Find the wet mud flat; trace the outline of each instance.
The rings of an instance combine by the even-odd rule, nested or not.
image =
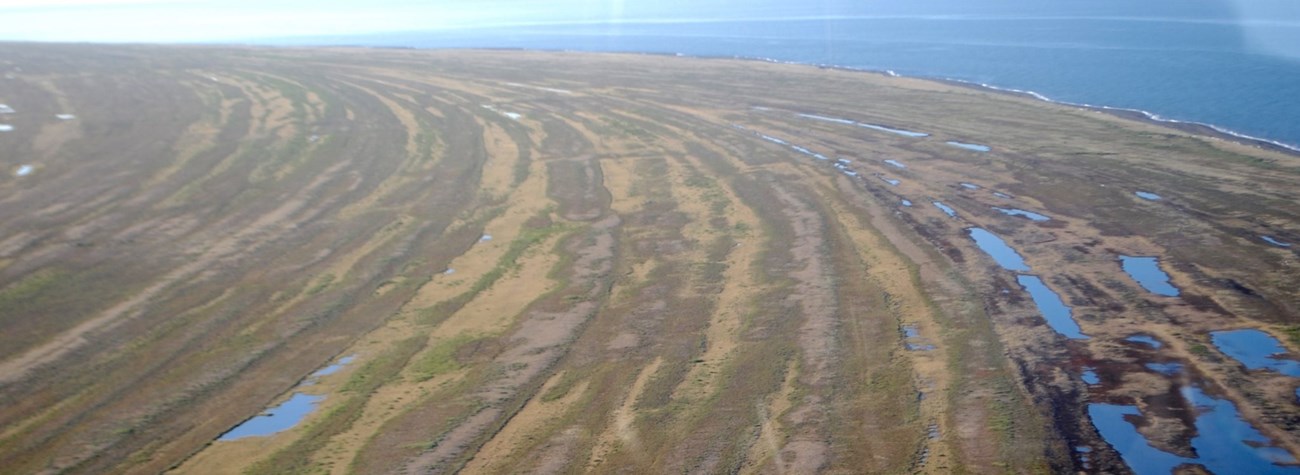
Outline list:
[[[283,473],[302,470],[324,473],[816,472],[1168,472],[1172,468],[1290,473],[1300,448],[1299,295],[1300,158],[1107,115],[936,82],[754,61],[517,51],[115,47],[0,44],[0,69],[22,66],[0,87],[5,133],[0,226],[0,401],[0,464],[18,473]]]

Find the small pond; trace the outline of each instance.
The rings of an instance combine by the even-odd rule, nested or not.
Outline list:
[[[1267,369],[1295,377],[1300,377],[1300,361],[1278,358],[1287,354],[1287,350],[1280,342],[1268,333],[1254,329],[1232,330],[1211,332],[1211,341],[1218,350],[1241,363],[1249,370]]]
[[[249,419],[217,438],[223,441],[234,440],[249,437],[255,437],[268,436],[294,427],[323,400],[324,396],[295,393],[288,400],[262,414]]]
[[[1160,195],[1153,193],[1142,191],[1135,191],[1135,195],[1141,198],[1148,200],[1155,201],[1163,199]]]
[[[937,201],[933,201],[932,204],[946,214],[951,217],[956,217],[957,215],[954,209],[941,202]]]
[[[1011,216],[1018,216],[1026,218],[1036,222],[1042,222],[1049,221],[1050,217],[1041,214],[1019,209],[1012,209],[996,207],[993,207],[993,209],[1003,214]]]
[[[1039,277],[1031,275],[1018,275],[1017,280],[1030,294],[1035,304],[1048,323],[1056,332],[1070,339],[1087,339],[1076,322],[1072,317],[1072,309],[1064,303],[1060,297],[1043,283]]]
[[[1120,255],[1123,270],[1146,290],[1158,295],[1172,297],[1180,295],[1179,289],[1170,284],[1170,276],[1159,267],[1158,257],[1137,257]]]
[[[954,141],[948,141],[947,144],[954,147],[980,152],[988,152],[992,149],[989,146],[977,144],[970,143],[966,143]]]
[[[1030,270],[1020,255],[999,237],[981,228],[969,228],[968,233],[975,241],[978,247],[989,255],[1003,268],[1012,271],[1022,272]]]

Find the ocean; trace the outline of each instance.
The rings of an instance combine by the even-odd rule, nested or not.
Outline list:
[[[1145,111],[1154,118],[1207,124],[1240,135],[1263,139],[1300,151],[1300,23],[1236,20],[1210,17],[1110,16],[916,15],[733,20],[589,22],[293,40],[288,43],[317,43],[428,48],[473,48],[478,47],[655,53],[752,58],[893,72],[907,76],[949,79],[1033,93],[1053,101]]]

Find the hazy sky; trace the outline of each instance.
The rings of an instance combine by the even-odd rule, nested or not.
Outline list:
[[[1032,15],[1169,17],[1233,21],[1294,22],[1300,19],[1300,0],[1014,0],[494,0],[15,0],[0,0],[0,40],[128,42],[170,42],[233,41],[296,36],[341,35],[401,31],[430,30],[527,23],[636,21],[678,19],[767,18],[896,15]]]

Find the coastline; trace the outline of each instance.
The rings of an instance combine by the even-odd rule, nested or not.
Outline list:
[[[1300,158],[1300,146],[1238,132],[1213,124],[1164,118],[1153,112],[1144,110],[1055,100],[1035,91],[1010,88],[947,77],[902,75],[890,69],[872,69],[830,64],[815,64],[764,57],[742,56],[701,56],[679,53],[634,52],[626,54],[639,54],[710,59],[728,59],[805,66],[843,71],[931,81],[948,85],[1019,97],[1030,98],[1049,103],[1079,108],[1104,113],[1121,118],[1164,127],[1196,135],[1280,153]],[[572,50],[552,50],[552,51],[592,53],[596,51]],[[625,54],[621,52],[602,52],[613,54]]]

